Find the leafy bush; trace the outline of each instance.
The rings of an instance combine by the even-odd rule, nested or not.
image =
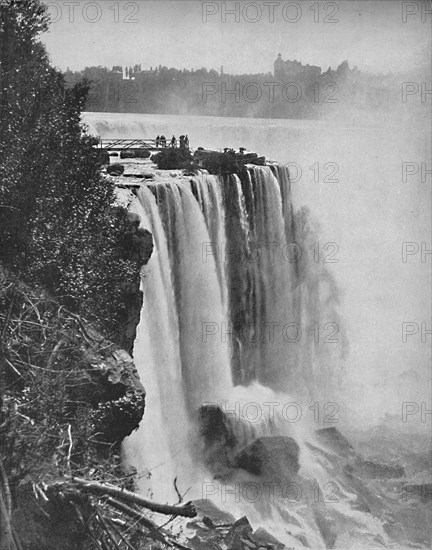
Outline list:
[[[152,158],[157,165],[159,169],[171,170],[178,169],[189,169],[193,167],[193,157],[189,149],[185,148],[175,148],[169,147],[154,155]]]

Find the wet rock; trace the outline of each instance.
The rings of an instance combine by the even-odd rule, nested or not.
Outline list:
[[[327,516],[324,509],[319,506],[315,505],[313,506],[314,516],[315,520],[320,533],[324,540],[327,548],[334,548],[335,543],[337,538],[337,533],[334,519]]]
[[[152,254],[154,246],[153,239],[151,232],[144,228],[140,227],[141,219],[139,215],[130,212],[128,215],[129,228],[125,235],[124,242],[124,252],[127,257],[137,260],[144,266],[149,260]]]
[[[151,161],[157,164],[160,160],[162,158],[162,154],[160,153],[154,153],[156,154],[152,154],[150,158]]]
[[[234,450],[238,443],[232,422],[228,415],[217,405],[203,405],[198,412],[198,420],[200,428],[200,433],[204,447],[203,452],[205,461],[211,468],[214,473],[218,474],[234,466]]]
[[[123,174],[124,170],[124,166],[123,165],[118,163],[114,163],[106,168],[108,174],[115,176],[119,176]]]
[[[320,429],[315,432],[317,437],[319,441],[334,452],[341,457],[352,457],[356,454],[354,449],[347,439],[334,427]]]
[[[150,158],[151,154],[151,152],[147,149],[134,149],[133,153],[134,151],[135,158],[145,159]]]
[[[136,157],[135,152],[131,150],[127,150],[125,151],[121,151],[120,153],[120,157],[121,159],[134,158]]]
[[[260,527],[253,534],[253,539],[259,544],[259,548],[265,548],[271,550],[283,550],[286,546],[280,542],[273,536],[264,529]]]
[[[207,464],[216,477],[221,477],[233,470],[238,468],[236,461],[236,454],[256,439],[257,425],[246,420],[233,413],[224,411],[222,407],[217,404],[206,404],[201,407],[198,412],[198,421],[203,448],[204,459]],[[265,425],[269,435],[273,435],[273,425]]]
[[[373,479],[388,479],[401,478],[405,476],[404,468],[400,465],[391,465],[379,463],[370,460],[366,460],[360,457],[358,457],[350,464],[354,473],[359,477]]]
[[[222,524],[226,525],[231,524],[235,522],[235,517],[231,515],[231,514],[220,509],[211,501],[207,499],[203,499],[194,501],[195,507],[199,516],[205,516],[211,519],[212,522],[217,525]]]
[[[140,380],[133,360],[127,352],[101,336],[92,327],[87,327],[86,334],[91,337],[81,341],[81,335],[77,334],[76,338],[82,342],[83,363],[88,364],[89,380],[89,388],[93,388],[94,398],[98,403],[92,415],[95,426],[95,431],[100,434],[102,441],[119,442],[132,433],[138,426],[144,413],[145,405],[145,390]],[[100,389],[95,393],[95,383]]]
[[[256,545],[252,545],[251,537],[253,530],[246,516],[244,516],[235,522],[230,529],[224,541],[230,550],[244,550],[247,548],[256,548]]]
[[[261,527],[255,533],[246,515],[237,520],[232,516],[221,510],[213,502],[206,500],[194,501],[198,514],[198,518],[188,522],[187,527],[189,533],[188,538],[188,546],[196,550],[282,550],[284,545]],[[193,535],[189,534],[193,530]]]
[[[122,328],[121,332],[118,336],[118,340],[122,347],[132,355],[133,351],[133,346],[136,336],[136,331],[140,318],[143,298],[139,286],[139,281],[124,281],[124,295],[125,309],[121,324]],[[133,259],[143,266],[147,264],[153,252],[153,238],[151,233],[146,229],[140,228],[141,218],[137,214],[129,212],[128,219],[129,226],[124,236],[123,245],[124,255],[126,259]]]
[[[299,447],[295,440],[289,437],[281,436],[269,436],[265,437],[260,437],[240,451],[235,458],[235,462],[236,466],[254,475],[267,477],[269,476],[275,479],[289,479],[298,472],[300,467],[299,460]]]
[[[231,526],[224,540],[225,546],[231,550],[281,550],[286,547],[264,529],[260,527],[255,533],[247,517],[243,516]]]

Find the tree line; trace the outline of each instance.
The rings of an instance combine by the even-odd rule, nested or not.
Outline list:
[[[105,67],[87,67],[81,71],[65,71],[66,83],[71,86],[85,78],[91,83],[86,107],[87,111],[159,114],[181,114],[240,117],[279,118],[318,118],[324,113],[330,113],[342,105],[362,110],[389,110],[400,97],[399,80],[393,75],[374,75],[349,68],[345,61],[337,70],[329,70],[313,77],[309,74],[288,75],[276,77],[271,73],[233,75],[203,68],[196,70],[179,69],[160,66],[143,72],[138,64],[124,72],[122,67],[117,66],[110,70]]]

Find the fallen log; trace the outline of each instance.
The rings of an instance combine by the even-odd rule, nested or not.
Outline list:
[[[174,540],[172,536],[148,518],[139,512],[128,506],[110,497],[107,499],[107,503],[132,518],[138,523],[148,529],[154,539],[166,544],[170,544],[181,550],[191,550],[191,549]]]
[[[108,495],[118,499],[137,504],[157,513],[168,515],[187,517],[196,517],[197,513],[195,506],[191,501],[181,505],[167,505],[161,504],[145,499],[139,495],[130,491],[112,485],[99,483],[75,477],[67,480],[50,484],[51,487],[58,487],[73,484],[78,485],[83,490],[95,495],[106,496]]]

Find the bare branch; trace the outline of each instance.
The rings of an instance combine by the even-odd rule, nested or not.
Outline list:
[[[169,515],[188,517],[196,517],[197,513],[195,507],[191,501],[181,506],[173,505],[164,505],[145,499],[139,495],[130,491],[121,488],[106,484],[102,484],[80,478],[74,478],[66,482],[54,482],[51,486],[60,487],[71,483],[77,484],[84,490],[96,495],[104,496],[109,495],[119,499],[129,501],[144,507],[154,512]]]
[[[141,513],[126,505],[110,497],[106,500],[109,504],[133,518],[140,524],[147,528],[155,539],[166,544],[169,544],[181,550],[191,550],[190,547],[185,546],[175,541],[171,535],[164,531],[153,522]]]

